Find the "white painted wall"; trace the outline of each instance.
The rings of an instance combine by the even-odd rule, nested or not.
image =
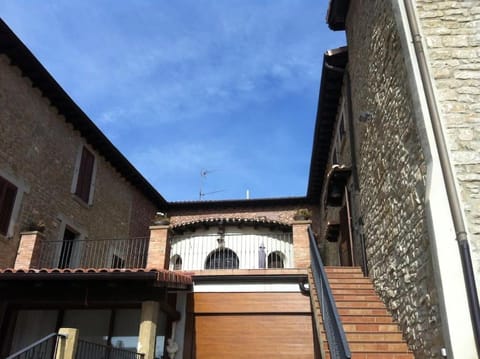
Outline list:
[[[265,246],[266,258],[271,253],[277,251],[281,252],[284,257],[284,268],[293,268],[293,245],[291,233],[284,233],[280,231],[272,231],[268,229],[262,229],[227,227],[224,237],[225,248],[230,249],[236,253],[239,259],[239,269],[258,269],[259,265],[258,252],[261,245]],[[212,228],[207,230],[198,230],[194,232],[175,236],[172,241],[172,245],[170,255],[171,258],[178,254],[182,259],[182,270],[199,270],[204,269],[206,259],[211,252],[219,248],[218,238],[221,238],[217,228]],[[170,269],[173,269],[173,263],[170,263]]]

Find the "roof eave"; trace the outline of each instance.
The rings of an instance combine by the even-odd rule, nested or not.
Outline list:
[[[0,17],[0,54],[6,55],[10,60],[11,64],[16,66],[21,70],[23,75],[29,78],[32,82],[32,86],[37,87],[65,119],[74,126],[94,149],[116,168],[120,174],[136,187],[160,209],[166,208],[167,202],[158,192],[122,154],[69,96],[53,77],[19,38],[15,34]]]
[[[336,31],[340,31],[345,30],[345,24],[349,6],[350,2],[349,0],[330,0],[330,2],[327,14],[327,22],[330,29]]]
[[[324,56],[320,89],[313,143],[307,194],[308,201],[312,203],[319,203],[326,169],[333,131],[333,127],[336,117],[342,88],[344,71],[348,60],[348,51],[346,47],[339,48],[327,51]]]
[[[229,200],[207,201],[196,201],[174,202],[169,202],[168,207],[170,211],[175,210],[209,209],[218,209],[241,208],[277,207],[294,206],[304,205],[310,203],[307,197],[284,197],[282,198],[270,198],[248,199],[235,199]]]

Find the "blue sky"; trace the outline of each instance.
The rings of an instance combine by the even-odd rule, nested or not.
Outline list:
[[[211,200],[244,198],[247,188],[252,198],[303,196],[306,192],[323,54],[326,50],[345,45],[344,34],[329,31],[325,23],[328,0],[204,0],[146,1],[0,0],[0,15],[73,99],[147,179],[168,201],[199,200],[200,187],[206,195],[202,199]],[[200,175],[202,169],[210,171],[203,179]]]

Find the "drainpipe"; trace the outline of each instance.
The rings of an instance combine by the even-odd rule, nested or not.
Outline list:
[[[453,172],[441,123],[439,111],[436,102],[435,96],[426,58],[412,0],[404,0],[404,3],[415,52],[418,64],[432,126],[441,168],[443,175],[452,218],[454,226],[462,264],[468,301],[477,350],[480,354],[480,308],[474,276],[474,274],[465,222],[462,213],[459,196],[455,184],[455,178]]]

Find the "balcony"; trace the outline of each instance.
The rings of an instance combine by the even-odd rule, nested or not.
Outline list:
[[[185,270],[234,269],[294,268],[293,244],[292,233],[236,234],[212,234],[177,236],[171,239],[170,259],[169,270]]]
[[[143,238],[120,239],[80,240],[44,240],[40,242],[37,263],[33,264],[32,268],[107,268],[145,268],[148,251],[149,238],[145,237]]]
[[[110,269],[162,269],[196,271],[201,270],[232,269],[306,268],[309,262],[307,229],[310,222],[293,222],[291,232],[268,232],[260,233],[248,230],[235,233],[207,233],[173,234],[169,226],[150,226],[150,237],[119,239],[90,239],[80,240],[76,239],[52,240],[45,238],[41,232],[26,232],[22,233],[14,269],[51,269],[55,268]]]

